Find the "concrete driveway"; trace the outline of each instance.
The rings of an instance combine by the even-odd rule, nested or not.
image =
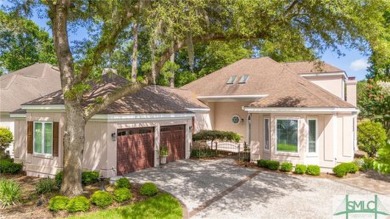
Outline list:
[[[155,183],[162,189],[174,195],[184,203],[188,210],[188,216],[192,218],[286,218],[332,218],[332,200],[335,195],[357,194],[362,195],[374,193],[327,179],[313,177],[288,175],[248,168],[238,167],[231,159],[207,160],[206,161],[188,160],[183,160],[165,165],[163,168],[153,168],[129,174],[127,177],[133,182],[142,183],[150,181]]]

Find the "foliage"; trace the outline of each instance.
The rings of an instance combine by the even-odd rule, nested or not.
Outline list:
[[[128,178],[123,177],[119,179],[115,182],[115,187],[118,188],[131,188],[131,184]]]
[[[66,206],[66,210],[69,212],[80,212],[80,211],[84,212],[88,211],[90,207],[90,203],[88,199],[84,196],[77,196],[70,199]]]
[[[381,124],[376,122],[372,122],[368,120],[363,120],[365,121],[361,121],[358,125],[358,137],[357,135],[359,149],[363,150],[363,151],[367,152],[370,157],[374,157],[379,149],[385,146],[387,135],[386,137],[386,133]]]
[[[268,160],[267,168],[271,170],[278,170],[280,165],[280,163],[281,162],[277,161],[270,160],[269,162]]]
[[[320,167],[317,165],[308,165],[306,170],[306,174],[316,176],[320,175]]]
[[[283,162],[282,164],[281,162],[280,171],[285,172],[291,172],[293,168],[293,164],[290,162]]]
[[[113,193],[114,197],[114,199],[118,202],[123,202],[128,200],[132,198],[132,194],[130,190],[131,189],[125,188],[118,188],[116,189],[115,189]]]
[[[228,131],[208,130],[201,130],[201,131],[193,135],[193,140],[196,141],[212,141],[212,142],[216,140],[224,141],[239,142],[241,138],[237,133],[232,132]]]
[[[58,211],[62,210],[66,210],[68,202],[69,202],[69,198],[65,196],[55,196],[49,200],[49,210],[57,212]]]
[[[343,177],[347,175],[349,173],[356,173],[359,169],[359,168],[354,162],[351,162],[347,163],[342,163],[333,168],[333,171],[337,177]]]
[[[1,159],[0,162],[0,173],[4,173],[15,174],[20,173],[23,168],[23,164],[15,163],[11,160],[7,159]]]
[[[112,204],[113,202],[113,198],[111,194],[105,191],[99,191],[101,190],[94,192],[92,196],[91,197],[91,202],[97,206],[101,208],[104,208]]]
[[[168,156],[168,147],[166,146],[161,146],[160,152],[160,156]]]
[[[386,145],[385,147],[381,148],[378,152],[378,156],[377,160],[373,162],[373,168],[377,171],[383,174],[389,174],[390,172],[390,144],[389,140]]]
[[[59,171],[61,172],[56,173],[55,178],[54,177],[57,187],[60,188],[61,188],[62,181],[63,175],[63,171]]]
[[[370,170],[374,169],[374,163],[375,159],[373,158],[367,157],[369,158],[363,158],[363,164],[361,169],[364,171]]]
[[[142,195],[149,196],[153,196],[157,194],[159,190],[158,190],[157,186],[154,183],[148,182],[146,183],[145,183],[141,186],[140,190],[140,194]]]
[[[13,140],[13,136],[11,131],[7,128],[0,127],[0,159],[7,158],[7,154],[6,156],[5,151],[9,145]],[[1,68],[0,70],[1,72]]]
[[[268,164],[269,160],[261,159],[257,161],[257,166],[265,168],[268,168]]]
[[[39,28],[38,25],[31,21],[11,14],[6,13],[0,10],[0,25],[2,28],[0,31],[0,61],[2,69],[0,69],[0,76],[2,71],[15,71],[36,63],[46,63],[55,64],[56,60],[53,42],[48,33],[44,30]]]
[[[20,199],[22,191],[21,190],[20,185],[16,182],[12,180],[2,179],[0,179],[0,204],[5,207],[6,206],[13,205],[17,203]]]
[[[193,149],[192,148],[190,157],[193,158],[206,158],[215,157],[216,155],[216,151],[212,149],[208,148],[195,148],[197,149]]]
[[[83,185],[89,185],[95,183],[99,181],[99,172],[95,171],[83,171],[82,174],[82,181]]]
[[[298,164],[295,166],[294,173],[297,174],[302,174],[306,173],[307,167],[307,166],[302,164]]]
[[[57,190],[58,188],[55,180],[53,179],[48,178],[44,178],[39,180],[35,187],[35,190],[37,194],[42,194],[51,193]]]
[[[69,219],[100,219],[137,218],[160,218],[179,219],[183,218],[183,211],[181,206],[179,202],[175,198],[168,194],[162,193],[148,199],[144,201],[138,202],[134,204],[112,209],[99,211],[91,213],[80,215],[75,215]]]

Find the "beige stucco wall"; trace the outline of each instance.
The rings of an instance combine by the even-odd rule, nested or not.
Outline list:
[[[357,81],[355,80],[348,80],[346,83],[346,98],[347,102],[355,106],[357,106]]]
[[[210,112],[197,112],[195,113],[195,117],[194,132],[196,133],[200,131],[201,130],[211,130],[212,128],[212,126]]]
[[[339,162],[348,162],[353,160],[354,150],[356,146],[356,115],[346,114],[333,115],[293,114],[252,114],[251,147],[251,160],[255,161],[259,159],[269,159],[281,161],[288,161],[294,164],[315,164],[321,166],[323,171],[330,171]],[[276,152],[276,119],[298,119],[298,136],[299,142],[298,149],[298,153]],[[313,154],[308,154],[308,119],[317,119],[317,153]],[[270,118],[271,144],[270,150],[264,150],[264,118]]]
[[[339,75],[335,75],[337,76],[320,76],[312,77],[314,76],[307,77],[303,77],[310,81],[328,91],[344,100],[345,98],[345,82],[343,76]]]

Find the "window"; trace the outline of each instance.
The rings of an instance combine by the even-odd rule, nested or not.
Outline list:
[[[316,153],[317,151],[316,143],[317,135],[317,129],[316,120],[314,119],[309,119],[308,122],[308,152],[311,153]]]
[[[248,81],[249,75],[245,75],[241,76],[241,77],[238,83],[240,84],[244,84]]]
[[[34,153],[37,154],[47,154],[52,155],[53,143],[53,123],[49,122],[35,122],[34,125]]]
[[[266,118],[264,120],[264,146],[265,150],[269,150],[270,146],[270,137],[269,132],[270,134],[269,129],[269,120],[270,119]]]
[[[298,152],[298,120],[287,120],[279,119],[281,120],[277,120],[277,151],[280,152]]]
[[[229,84],[233,84],[235,81],[237,77],[236,75],[232,76],[231,76],[226,83]]]

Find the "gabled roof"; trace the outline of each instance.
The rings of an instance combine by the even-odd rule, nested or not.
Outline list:
[[[289,62],[281,63],[292,69],[292,71],[298,74],[311,74],[313,73],[318,74],[339,73],[344,73],[344,70],[342,70],[336,67],[322,61],[317,60],[315,61],[309,61]]]
[[[116,101],[98,114],[131,114],[140,113],[144,114],[149,113],[186,113],[191,112],[186,108],[202,108],[207,109],[208,107],[197,99],[195,95],[188,91],[180,89],[169,88],[160,86],[148,86],[143,88],[138,92],[134,94],[128,95]],[[100,83],[95,83],[91,91],[84,98],[84,106],[95,101],[97,97],[107,94],[122,86],[128,84],[128,81],[122,77],[115,74],[104,74]],[[37,106],[46,105],[63,105],[64,103],[63,95],[61,90],[59,90],[43,97],[24,103],[23,106],[33,105]]]
[[[249,106],[256,107],[321,107],[356,108],[345,101],[303,78],[283,63],[279,63],[267,57],[255,59],[243,59],[236,62],[188,84],[182,87],[185,89],[191,90],[199,96],[247,96],[251,95],[266,96],[251,103]],[[243,75],[249,75],[247,83],[241,84],[236,82],[232,84],[225,83],[234,75],[240,77]]]
[[[19,109],[21,104],[34,99],[41,97],[59,89],[61,89],[60,73],[57,68],[49,64],[42,63],[40,64],[35,64],[30,66],[2,76],[0,78],[0,112],[11,112],[17,109]]]

